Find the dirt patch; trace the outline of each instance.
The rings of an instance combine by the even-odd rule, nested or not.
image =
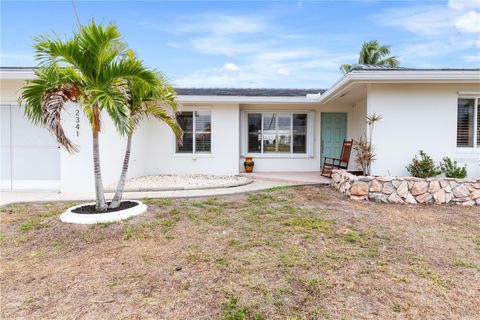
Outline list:
[[[114,208],[108,208],[105,210],[97,210],[95,205],[85,205],[77,208],[73,210],[70,210],[74,213],[81,214],[99,214],[106,213],[115,212],[131,208],[140,205],[136,202],[128,201],[122,201],[119,206],[120,207]],[[107,202],[107,205],[109,205],[109,202]]]
[[[286,319],[396,319],[400,318],[473,319],[480,313],[480,208],[474,207],[421,205],[417,206],[389,205],[349,201],[331,189],[311,186],[278,189],[241,195],[194,199],[143,199],[149,208],[145,214],[122,222],[90,226],[62,224],[57,217],[72,204],[20,204],[1,209],[0,259],[1,318],[67,318],[71,319],[90,318],[141,319],[161,318],[218,319]]]

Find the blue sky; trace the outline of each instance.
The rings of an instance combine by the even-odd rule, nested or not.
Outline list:
[[[340,77],[339,64],[355,62],[362,42],[374,39],[391,46],[392,53],[398,57],[403,67],[480,67],[480,1],[358,1],[348,2],[320,1],[244,2],[124,1],[120,2],[92,1],[86,2],[77,0],[76,4],[81,23],[88,22],[93,16],[98,22],[115,22],[130,46],[147,65],[160,69],[172,78],[176,85],[199,87],[270,87],[327,88]],[[55,32],[62,36],[70,36],[77,25],[71,1],[39,2],[1,1],[1,35],[0,66],[33,66],[32,35]]]

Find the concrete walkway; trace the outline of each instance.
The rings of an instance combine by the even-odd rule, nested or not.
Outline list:
[[[266,180],[270,181],[281,182],[304,185],[309,184],[330,184],[331,179],[328,178],[321,175],[319,171],[312,171],[310,172],[263,172],[243,173],[240,175],[256,180]]]
[[[261,180],[256,180],[252,183],[238,187],[214,189],[192,190],[163,191],[147,192],[128,192],[124,193],[124,199],[129,199],[158,198],[187,198],[234,194],[261,190],[279,186],[298,185],[298,183]],[[93,201],[96,196],[92,193],[68,193],[46,192],[32,192],[10,191],[0,192],[0,206],[20,202],[44,202],[67,201]],[[111,200],[113,193],[106,193],[106,198]]]

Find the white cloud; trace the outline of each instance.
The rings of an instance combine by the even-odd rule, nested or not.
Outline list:
[[[291,74],[290,73],[288,69],[284,68],[279,68],[281,69],[277,69],[276,72],[277,75],[287,76]]]
[[[216,35],[224,35],[244,33],[254,33],[259,32],[265,29],[266,25],[265,19],[263,17],[249,16],[232,16],[217,14],[201,14],[199,15],[191,15],[180,17],[177,21],[177,30],[183,33],[210,33]]]
[[[232,37],[216,36],[209,36],[205,37],[195,38],[190,40],[192,45],[195,50],[201,53],[208,54],[220,54],[232,57],[237,55],[251,53],[259,52],[266,49],[271,43],[265,42],[241,41]]]
[[[415,7],[411,7],[400,9],[389,9],[382,13],[373,15],[378,23],[385,26],[402,28],[412,33],[420,35],[430,35],[441,34],[443,30],[454,27],[454,22],[455,12],[452,11],[445,7],[436,7],[430,6],[421,8]]]
[[[403,8],[389,9],[379,13],[373,16],[379,24],[383,26],[399,28],[407,31],[414,35],[395,45],[395,52],[402,64],[412,64],[418,66],[434,66],[431,59],[435,57],[450,54],[460,53],[463,51],[472,49],[479,46],[478,34],[480,33],[480,13],[475,11],[471,11],[472,8],[479,7],[480,2],[464,1],[450,1],[447,6],[445,3],[435,5],[421,6],[411,5]]]
[[[465,9],[472,8],[480,9],[480,2],[479,4],[478,0],[450,0],[448,4],[448,8],[449,7],[456,10],[461,10]]]
[[[224,70],[231,72],[239,71],[240,68],[234,63],[225,63],[223,67]]]
[[[471,11],[456,19],[455,25],[458,30],[465,33],[480,33],[480,13],[474,12],[475,11]]]

